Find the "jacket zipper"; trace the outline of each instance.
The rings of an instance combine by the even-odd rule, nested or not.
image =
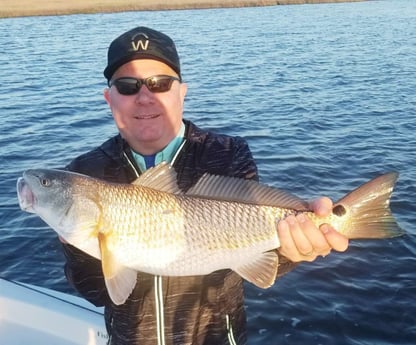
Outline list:
[[[163,294],[162,277],[160,276],[156,276],[154,277],[155,287],[155,294],[156,314],[156,318],[157,340],[157,344],[160,345],[165,345],[164,311]]]
[[[162,276],[156,275],[158,276],[154,276],[155,303],[156,307],[156,318],[157,340],[157,345],[165,345],[165,336],[164,313],[163,288],[162,280]],[[127,154],[123,151],[124,156],[131,168],[137,177],[141,176],[135,167],[135,165],[131,161]],[[175,154],[170,164],[173,165],[179,154],[185,145],[186,140],[185,138]]]
[[[124,150],[123,151],[123,155],[125,159],[136,176],[138,178],[140,175],[135,166],[131,161],[130,159]]]

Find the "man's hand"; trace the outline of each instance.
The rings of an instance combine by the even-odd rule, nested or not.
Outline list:
[[[339,233],[328,224],[324,224],[317,228],[308,217],[303,214],[289,216],[279,222],[277,227],[280,243],[279,253],[293,262],[306,261],[312,262],[319,256],[325,256],[329,254],[332,249],[342,252],[346,250],[349,242],[347,238]],[[322,197],[311,202],[310,206],[316,215],[322,217],[327,216],[332,212],[333,204],[330,198]]]

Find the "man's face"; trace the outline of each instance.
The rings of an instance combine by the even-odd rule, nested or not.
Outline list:
[[[133,95],[124,95],[120,94],[115,86],[105,89],[104,96],[112,112],[114,120],[122,136],[136,152],[146,155],[155,153],[161,150],[168,145],[171,140],[177,135],[182,124],[183,110],[183,106],[187,88],[186,84],[174,80],[169,91],[158,93],[153,93],[143,84],[139,92]],[[134,60],[123,65],[114,73],[112,80],[124,77],[131,77],[141,79],[157,75],[166,75],[178,77],[176,73],[167,65],[158,61],[149,59],[141,59],[139,60]]]

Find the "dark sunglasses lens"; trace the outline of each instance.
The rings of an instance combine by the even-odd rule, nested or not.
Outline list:
[[[132,78],[122,78],[114,80],[110,85],[114,85],[117,89],[120,94],[125,95],[133,95],[139,92],[139,91],[144,82],[148,89],[152,92],[158,93],[163,92],[169,91],[174,80],[179,80],[178,78],[167,76],[154,76],[143,80]]]
[[[174,79],[173,79],[169,77],[152,77],[146,80],[146,84],[148,88],[151,92],[165,92],[169,90],[170,90],[172,83]]]
[[[140,89],[141,88],[137,86],[141,84],[136,81],[138,80],[120,80],[122,79],[114,81],[113,85],[117,88],[118,92],[123,95],[133,95],[137,93]]]

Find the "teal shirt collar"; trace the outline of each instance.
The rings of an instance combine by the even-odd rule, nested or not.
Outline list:
[[[177,152],[180,148],[183,142],[184,137],[185,133],[185,126],[183,122],[182,125],[176,137],[161,151],[155,154],[155,165],[156,165],[162,162],[167,162],[171,163],[175,156]],[[132,150],[132,154],[134,159],[140,170],[142,172],[146,171],[147,169],[144,157],[140,154]]]

